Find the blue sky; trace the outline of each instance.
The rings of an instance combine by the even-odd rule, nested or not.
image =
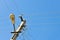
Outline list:
[[[19,15],[24,14],[23,17],[26,19],[27,23],[26,22],[27,27],[26,25],[27,29],[24,33],[23,35],[18,35],[20,36],[16,39],[19,40],[21,40],[19,39],[23,40],[23,36],[24,36],[24,39],[27,40],[60,40],[60,0],[0,0],[0,40],[9,40],[12,36],[13,35],[9,32],[13,31],[13,27],[11,21],[9,17],[10,13],[14,13],[15,14],[16,22],[16,29],[20,23],[20,19],[18,17]]]

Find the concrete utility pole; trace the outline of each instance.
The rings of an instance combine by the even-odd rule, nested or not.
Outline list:
[[[15,28],[15,18],[14,14],[10,14],[10,18],[12,22],[14,28],[14,32],[10,32],[14,34],[13,35],[11,39],[9,40],[16,40],[19,35],[19,32],[20,34],[25,26],[26,20],[23,19],[22,16],[19,16],[20,20],[21,18],[21,23],[17,29],[16,31]]]

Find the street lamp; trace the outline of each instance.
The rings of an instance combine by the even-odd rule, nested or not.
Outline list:
[[[10,18],[12,22],[14,29],[14,33],[15,31],[15,16],[12,12],[12,14],[10,14]]]
[[[25,26],[26,22],[27,21],[23,19],[22,16],[19,16],[19,17],[21,20],[21,25],[20,23],[18,27],[16,31],[15,29],[15,15],[14,14],[10,14],[10,18],[14,27],[14,32],[10,32],[14,34],[13,35],[11,39],[9,40],[17,40],[15,39],[19,36],[19,32],[20,34]]]

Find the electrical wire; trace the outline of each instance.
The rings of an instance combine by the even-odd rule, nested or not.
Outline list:
[[[19,39],[22,35],[23,36],[23,40],[27,40],[33,37],[31,36],[33,35],[31,35],[29,31],[30,31],[31,31],[31,28],[26,28],[28,29],[24,29],[24,32],[20,35]],[[19,13],[20,12],[18,8],[15,0],[14,1],[14,2],[16,9],[18,12]],[[5,3],[7,8],[9,9],[7,10],[10,10],[9,6],[7,4],[6,0],[4,0],[4,4]],[[25,30],[30,30],[28,31]],[[27,33],[27,37],[26,35]],[[29,38],[28,39],[28,37],[29,37]]]
[[[19,38],[23,37],[22,38],[22,40],[25,40],[26,35],[25,37],[26,29],[27,28],[23,29],[21,34]]]
[[[3,0],[3,1],[9,11],[9,8],[7,4],[6,0]]]
[[[14,1],[14,2],[17,12],[20,13],[18,6],[15,0]]]

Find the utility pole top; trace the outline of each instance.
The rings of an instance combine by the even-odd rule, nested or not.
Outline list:
[[[21,18],[21,23],[18,27],[16,31],[15,28],[15,26],[13,26],[15,31],[10,33],[13,33],[13,35],[11,39],[9,40],[16,40],[19,35],[19,32],[20,34],[25,26],[26,22],[26,20],[24,20],[22,16],[19,16],[20,20]],[[12,24],[15,24],[15,15],[14,14],[10,14],[10,18],[12,22]]]

